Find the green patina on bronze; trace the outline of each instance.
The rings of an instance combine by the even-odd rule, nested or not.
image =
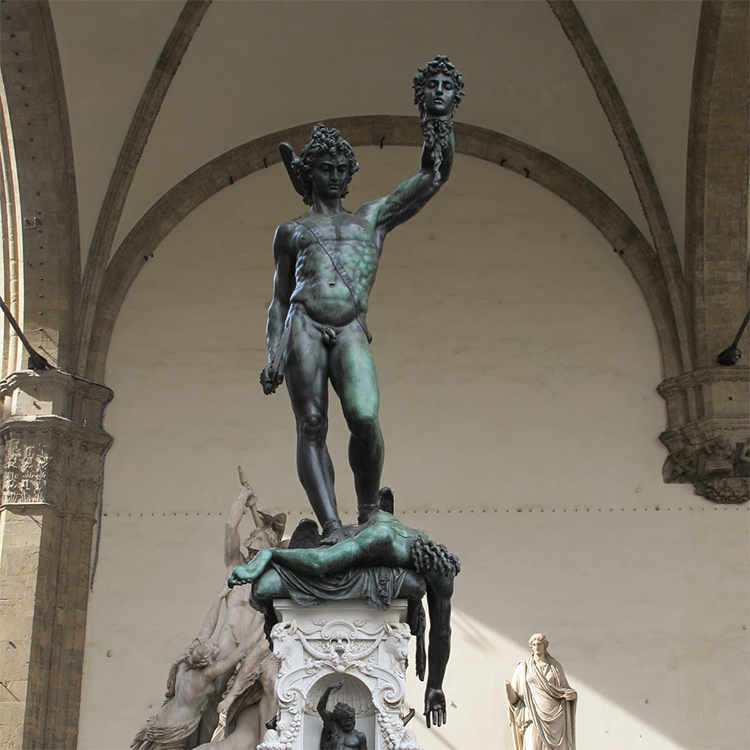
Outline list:
[[[304,607],[339,599],[361,599],[377,609],[386,609],[396,596],[411,600],[411,630],[417,634],[417,672],[424,679],[426,661],[429,666],[425,696],[427,726],[446,722],[446,701],[441,687],[450,653],[452,581],[461,568],[457,558],[422,532],[402,525],[392,513],[392,492],[380,488],[384,457],[384,443],[379,422],[379,391],[366,317],[386,234],[421,210],[449,178],[454,157],[453,114],[464,93],[461,75],[445,56],[439,56],[420,69],[414,80],[415,102],[421,111],[424,140],[420,169],[387,196],[367,203],[352,214],[341,206],[351,178],[359,168],[351,148],[338,131],[318,123],[299,157],[287,143],[279,148],[294,187],[310,211],[277,227],[273,245],[275,265],[273,297],[267,316],[268,361],[259,378],[265,394],[272,394],[285,379],[297,425],[297,473],[323,533],[310,544],[299,548],[260,550],[253,560],[234,569],[228,585],[252,584],[255,604],[267,614],[267,624],[274,621],[272,599],[289,596]],[[343,526],[338,512],[333,467],[327,446],[329,382],[339,399],[350,432],[349,461],[354,476],[359,526]],[[426,593],[430,617],[429,649],[425,659],[422,599]]]
[[[442,685],[450,653],[450,623],[453,580],[460,570],[460,561],[444,547],[430,540],[424,532],[403,525],[392,513],[380,510],[372,513],[368,522],[355,528],[352,536],[333,545],[298,549],[261,549],[251,561],[235,568],[229,579],[230,586],[253,583],[253,597],[262,609],[270,614],[272,599],[290,597],[307,606],[324,600],[350,598],[372,598],[377,609],[384,603],[378,590],[379,573],[390,568],[388,598],[403,597],[418,603],[426,592],[431,624],[427,657],[428,668],[425,701],[425,714],[439,727],[445,720],[446,704]],[[339,580],[346,583],[346,588],[337,595],[330,595]],[[416,631],[420,620],[418,611],[412,610],[412,629]],[[418,647],[417,670],[420,678],[424,679],[424,667],[420,660]]]
[[[379,389],[366,321],[370,293],[374,284],[386,234],[415,215],[435,195],[450,176],[454,152],[452,115],[464,92],[461,76],[447,58],[439,56],[422,68],[414,79],[415,101],[420,109],[425,142],[419,171],[399,185],[390,195],[368,202],[352,214],[341,205],[352,176],[359,168],[351,148],[338,131],[319,123],[299,156],[285,143],[280,149],[294,186],[310,209],[306,214],[279,226],[274,237],[275,272],[273,298],[269,309],[267,327],[268,363],[260,375],[265,394],[273,393],[285,378],[297,425],[297,467],[300,480],[328,544],[347,537],[338,513],[332,462],[326,445],[329,382],[339,398],[350,433],[349,460],[354,477],[360,524],[376,509],[384,458],[384,443],[379,422]]]

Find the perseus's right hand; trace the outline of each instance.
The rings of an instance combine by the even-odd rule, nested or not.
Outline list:
[[[263,369],[260,374],[260,382],[265,395],[273,394],[276,390],[283,382],[284,377],[282,364],[279,365],[278,369],[274,368],[273,362],[269,362]]]

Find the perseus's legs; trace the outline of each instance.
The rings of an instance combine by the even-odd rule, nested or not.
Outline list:
[[[343,412],[351,434],[349,446],[349,460],[353,473],[358,505],[358,523],[364,523],[378,506],[378,494],[384,461],[384,443],[379,421],[379,392],[375,367],[367,339],[356,320],[339,338],[331,354],[330,367],[331,381],[341,401]]]
[[[304,314],[298,314],[293,317],[291,335],[285,371],[286,382],[296,420],[297,430],[297,466],[299,478],[314,512],[325,534],[340,525],[334,488],[334,469],[326,444],[328,425],[328,351],[323,344],[321,335]]]

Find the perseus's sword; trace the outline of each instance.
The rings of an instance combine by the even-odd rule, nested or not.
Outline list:
[[[283,332],[272,363],[272,368],[274,375],[277,373],[289,341],[291,330],[291,324],[292,310],[291,308],[287,315],[284,326]]]

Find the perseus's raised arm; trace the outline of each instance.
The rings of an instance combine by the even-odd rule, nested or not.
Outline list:
[[[413,81],[414,101],[419,107],[424,145],[419,172],[401,184],[390,196],[363,207],[360,212],[366,211],[373,219],[376,229],[387,232],[415,215],[436,193],[449,178],[453,163],[454,152],[453,121],[454,111],[463,96],[463,80],[460,73],[446,56],[439,55],[419,70]]]
[[[392,194],[367,204],[357,213],[373,215],[375,227],[386,233],[416,215],[439,190],[448,179],[452,169],[454,153],[454,141],[452,133],[446,145],[441,149],[442,159],[436,171],[434,148],[425,141],[422,153],[420,171],[400,184]]]

